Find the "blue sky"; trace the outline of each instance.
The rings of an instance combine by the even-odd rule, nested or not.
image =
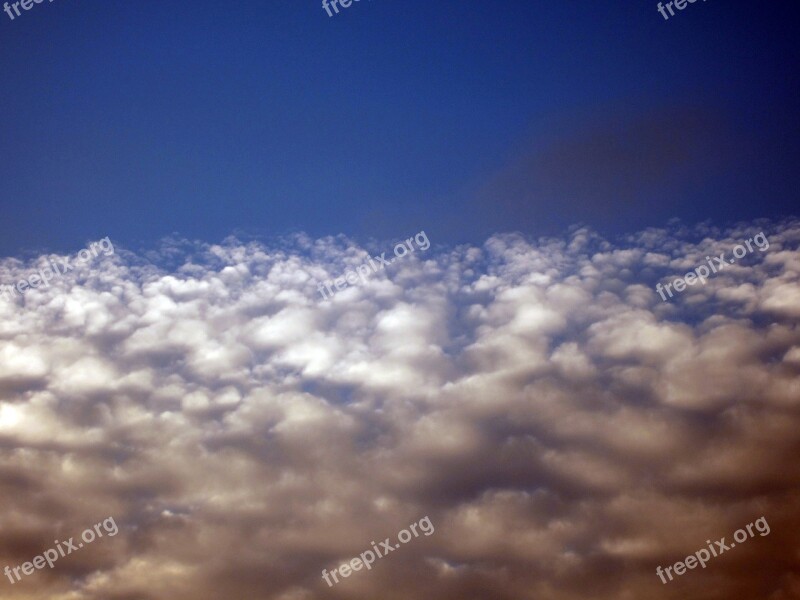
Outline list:
[[[787,3],[699,1],[665,22],[652,2],[497,3],[362,1],[330,19],[319,3],[282,0],[236,2],[82,3],[60,0],[38,5],[13,21],[0,12],[0,64],[3,73],[0,160],[0,256],[43,250],[72,252],[87,240],[107,236],[132,248],[173,233],[215,242],[232,233],[260,238],[302,230],[313,236],[344,233],[358,239],[403,237],[424,229],[438,242],[479,242],[492,233],[515,230],[534,235],[557,233],[578,222],[615,235],[673,219],[722,222],[796,214],[798,139],[798,83],[794,15]]]

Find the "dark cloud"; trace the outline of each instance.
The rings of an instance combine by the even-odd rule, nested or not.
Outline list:
[[[521,146],[505,165],[480,186],[473,199],[473,211],[485,216],[488,226],[503,230],[514,229],[542,232],[556,232],[575,222],[587,223],[596,228],[630,231],[640,227],[642,223],[668,219],[675,214],[695,214],[693,190],[703,189],[717,178],[736,169],[735,165],[752,159],[754,140],[729,119],[722,107],[704,105],[664,106],[644,112],[633,102],[626,103],[598,109],[588,117],[576,115],[548,116],[549,124],[539,123],[536,136]]]

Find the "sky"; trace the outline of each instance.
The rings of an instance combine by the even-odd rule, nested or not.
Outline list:
[[[301,231],[316,237],[343,233],[358,239],[395,239],[398,231],[426,229],[444,243],[476,243],[499,231],[549,236],[581,223],[613,236],[680,218],[688,223],[784,216],[795,212],[798,150],[798,52],[792,3],[697,2],[665,22],[652,2],[484,3],[363,1],[329,18],[319,3],[276,0],[225,5],[213,2],[139,4],[116,2],[91,5],[58,0],[37,5],[12,21],[3,13],[0,48],[2,120],[0,142],[0,197],[5,215],[0,226],[0,256],[33,250],[68,252],[107,234],[130,247],[143,247],[169,234],[217,242],[234,233],[262,239]]]
[[[41,1],[12,19],[0,11],[0,208],[0,598],[12,600],[683,600],[794,600],[800,597],[800,259],[797,12],[792,3],[697,1],[665,20],[654,2],[474,3],[359,0],[330,18],[318,1],[85,3]]]

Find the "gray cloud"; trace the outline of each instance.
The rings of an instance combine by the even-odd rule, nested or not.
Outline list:
[[[625,223],[627,230],[657,218],[667,221],[680,206],[689,211],[697,201],[690,191],[704,189],[721,176],[727,176],[738,165],[752,159],[754,141],[745,137],[718,105],[661,106],[657,110],[641,111],[639,103],[625,102],[604,107],[587,116],[571,114],[543,116],[535,137],[522,143],[506,163],[478,187],[473,199],[473,210],[497,229],[514,228],[525,222],[537,232],[556,232],[574,222],[590,223],[595,228],[618,230],[619,223]]]
[[[13,585],[3,580],[3,598],[74,600],[268,598],[281,600],[348,599],[471,599],[766,598],[780,600],[797,597],[800,427],[800,252],[800,222],[750,223],[721,232],[707,227],[650,229],[613,243],[585,229],[535,242],[516,235],[494,235],[480,247],[434,248],[411,256],[322,303],[315,285],[363,262],[368,252],[343,238],[314,240],[300,236],[269,246],[230,239],[216,246],[168,240],[142,257],[124,251],[11,302],[0,303],[0,562],[14,567],[112,514],[121,530]],[[764,229],[771,246],[665,304],[652,289],[659,278],[682,275],[713,251],[723,251]],[[664,587],[654,573],[657,565],[668,566],[764,514],[772,531]],[[329,589],[319,575],[428,514],[437,530]],[[0,281],[11,284],[31,267],[10,259],[0,262]]]

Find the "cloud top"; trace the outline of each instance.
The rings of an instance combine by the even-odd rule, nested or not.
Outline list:
[[[614,243],[584,229],[537,241],[510,234],[492,236],[480,247],[436,248],[413,254],[321,303],[316,285],[364,262],[371,252],[342,237],[312,240],[303,234],[269,245],[232,239],[216,245],[172,239],[139,256],[123,249],[0,306],[0,561],[15,566],[111,514],[120,534],[100,541],[17,585],[4,582],[3,597],[40,600],[276,598],[502,599],[654,598],[723,596],[789,599],[799,592],[797,543],[800,430],[800,222],[748,223],[722,231],[711,227],[647,229]],[[654,572],[764,514],[772,533],[664,587]],[[330,590],[319,575],[426,515],[436,524],[436,535],[420,539]],[[676,277],[763,230],[771,244],[665,304],[653,290],[661,278]],[[8,258],[0,262],[0,282],[12,284],[34,264]]]

